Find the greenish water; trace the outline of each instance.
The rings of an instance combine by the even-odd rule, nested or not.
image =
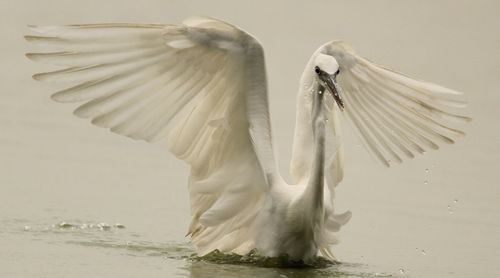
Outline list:
[[[2,222],[3,234],[7,234],[12,239],[42,243],[50,257],[51,245],[74,250],[79,249],[105,254],[109,256],[121,256],[160,259],[167,267],[174,262],[180,264],[178,270],[182,276],[197,277],[343,277],[392,277],[396,275],[388,273],[373,273],[365,270],[369,267],[358,263],[338,262],[331,262],[319,257],[307,264],[291,261],[287,257],[271,258],[258,256],[254,251],[245,256],[233,254],[225,254],[215,251],[202,257],[197,256],[191,245],[186,242],[171,242],[163,243],[141,240],[141,235],[129,230],[124,224],[118,223],[113,224],[78,221],[61,221],[54,224],[38,224],[20,219],[9,219]]]

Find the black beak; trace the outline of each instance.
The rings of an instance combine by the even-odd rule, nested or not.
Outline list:
[[[339,86],[338,85],[336,81],[336,79],[338,72],[332,75],[327,75],[323,80],[328,90],[332,95],[340,109],[343,110],[344,108],[344,103],[340,94]]]

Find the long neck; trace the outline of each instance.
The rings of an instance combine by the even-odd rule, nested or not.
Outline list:
[[[325,123],[323,107],[323,96],[324,88],[320,87],[318,92],[313,95],[312,119],[314,142],[314,152],[311,170],[306,190],[305,190],[304,195],[305,203],[307,207],[312,215],[322,219],[323,209],[324,181],[324,171],[325,149]]]
[[[317,101],[315,94],[317,94],[318,85],[316,79],[314,70],[315,64],[315,58],[322,49],[318,49],[317,52],[312,55],[305,68],[301,76],[299,91],[297,95],[295,132],[294,136],[292,157],[290,164],[290,173],[294,184],[304,184],[309,180],[311,173],[311,168],[313,160],[314,145],[313,126],[310,124],[314,122],[314,113],[311,114],[315,101]]]

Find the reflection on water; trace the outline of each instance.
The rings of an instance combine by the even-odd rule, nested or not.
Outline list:
[[[30,237],[34,240],[38,240],[49,244],[55,244],[75,249],[79,247],[106,250],[108,256],[121,255],[146,258],[150,257],[161,258],[165,266],[171,265],[175,262],[180,263],[179,270],[186,273],[182,275],[195,278],[206,277],[300,277],[391,277],[394,275],[379,273],[370,273],[365,265],[353,263],[332,263],[320,258],[311,266],[300,266],[286,262],[286,258],[266,258],[255,255],[243,256],[215,252],[203,257],[196,256],[195,251],[189,243],[176,242],[162,243],[141,240],[141,235],[130,231],[122,224],[113,224],[78,221],[60,221],[55,224],[36,224],[30,223],[26,220],[17,219],[8,221],[2,221],[3,227],[10,227],[9,233]]]
[[[290,259],[289,256],[269,257],[263,257],[258,254],[257,250],[253,250],[248,254],[244,256],[236,254],[226,254],[216,250],[202,257],[192,257],[193,260],[209,262],[219,264],[245,265],[249,265],[268,268],[316,268],[314,269],[327,268],[341,263],[337,262],[332,262],[322,257],[317,257],[307,263],[300,261],[295,261]]]
[[[364,265],[344,263],[333,265],[327,268],[266,268],[249,265],[220,264],[201,260],[202,261],[192,261],[186,265],[186,269],[190,271],[190,277],[196,278],[203,277],[289,277],[293,278],[306,277],[394,277],[390,274],[363,272]]]

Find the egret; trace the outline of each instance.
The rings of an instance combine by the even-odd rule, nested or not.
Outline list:
[[[166,140],[171,153],[191,166],[188,185],[192,218],[188,233],[200,257],[215,250],[244,255],[255,249],[261,255],[271,257],[285,255],[294,260],[308,261],[317,256],[335,260],[330,246],[337,243],[337,231],[351,219],[351,212],[338,213],[334,208],[334,191],[343,178],[342,136],[339,119],[340,115],[350,121],[369,152],[385,166],[399,163],[429,149],[438,149],[440,143],[450,143],[466,134],[451,125],[467,123],[471,118],[450,112],[447,108],[464,107],[465,103],[456,97],[461,93],[438,85],[418,80],[376,64],[356,54],[346,41],[331,41],[319,47],[309,60],[301,77],[297,98],[296,124],[290,170],[293,181],[288,184],[279,173],[274,152],[270,121],[263,47],[255,37],[231,24],[211,17],[191,17],[178,24],[97,24],[54,26],[30,26],[35,35],[27,35],[25,39],[45,49],[41,52],[26,54],[29,59],[65,67],[58,70],[33,75],[35,80],[63,82],[72,84],[52,95],[53,100],[64,103],[81,103],[74,111],[75,116],[90,119],[93,124],[134,139],[149,141]]]

